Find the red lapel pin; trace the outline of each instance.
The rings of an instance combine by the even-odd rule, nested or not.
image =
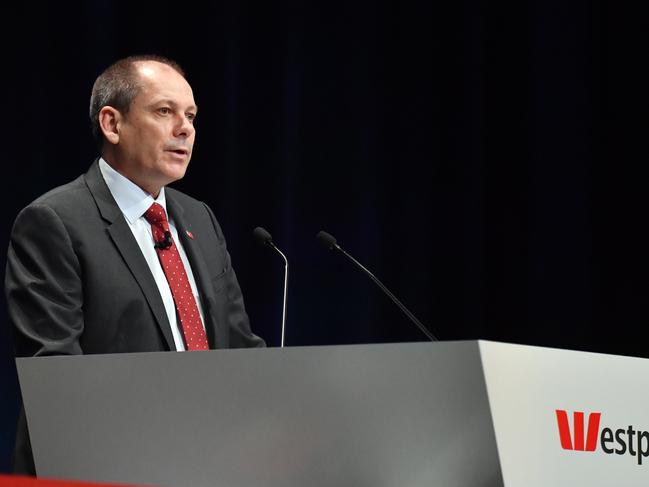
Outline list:
[[[192,239],[194,238],[194,236],[192,232],[188,230],[186,230],[186,233],[189,238]]]

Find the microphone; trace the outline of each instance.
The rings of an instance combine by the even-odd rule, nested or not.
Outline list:
[[[283,306],[281,342],[281,348],[284,348],[286,316],[287,300],[288,267],[287,259],[274,243],[272,237],[268,231],[261,227],[256,227],[253,231],[253,236],[260,245],[264,246],[268,246],[275,250],[282,258],[285,264],[284,271],[284,283]]]
[[[325,231],[321,231],[317,233],[316,237],[321,244],[330,250],[336,250],[342,253],[373,280],[384,293],[393,301],[424,334],[428,337],[430,341],[437,341],[437,339],[389,290],[385,287],[381,281],[377,278],[366,268],[338,245],[335,237]]]
[[[154,244],[154,248],[164,250],[168,249],[172,244],[172,236],[170,231],[165,231],[164,234],[164,240],[157,242]]]

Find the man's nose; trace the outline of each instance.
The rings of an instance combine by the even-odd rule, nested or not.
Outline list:
[[[180,116],[178,122],[174,129],[174,136],[179,137],[189,137],[196,131],[192,123],[187,116]]]

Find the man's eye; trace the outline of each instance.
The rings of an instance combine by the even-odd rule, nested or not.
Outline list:
[[[170,108],[166,107],[162,107],[158,109],[158,112],[163,115],[167,115],[171,113],[171,112]]]
[[[195,121],[196,115],[197,114],[190,113],[186,115],[188,120],[192,123]]]

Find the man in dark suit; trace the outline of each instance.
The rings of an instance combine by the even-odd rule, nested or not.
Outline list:
[[[17,356],[187,350],[264,346],[264,341],[251,332],[241,293],[226,247],[224,236],[211,210],[203,203],[165,186],[183,177],[191,157],[195,134],[193,122],[197,112],[192,91],[177,63],[156,56],[137,56],[118,61],[97,77],[91,97],[90,117],[102,154],[79,179],[46,193],[21,211],[14,224],[8,254],[5,287]],[[23,472],[31,471],[26,429],[19,428],[16,469]]]

